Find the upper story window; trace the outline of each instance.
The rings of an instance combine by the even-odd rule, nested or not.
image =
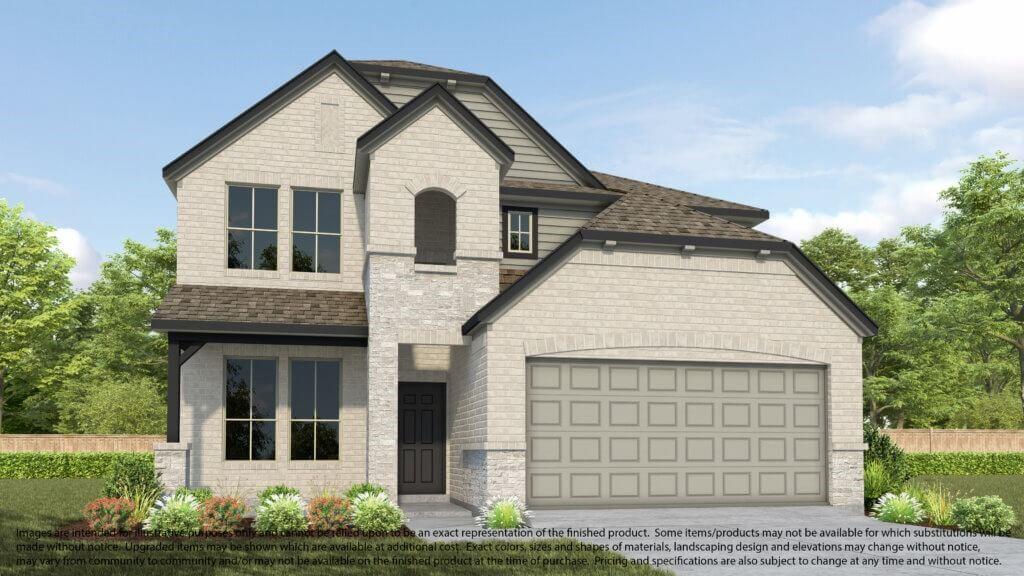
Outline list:
[[[339,456],[339,423],[341,378],[339,360],[291,360],[291,460],[337,460]]]
[[[503,251],[506,258],[537,258],[537,209],[526,207],[503,207],[504,228],[503,241]]]
[[[242,186],[229,186],[228,195],[228,229],[227,233],[228,249],[228,268],[243,269],[277,270],[277,190],[273,188]]]
[[[293,197],[293,235],[292,270],[299,272],[340,273],[341,195],[336,192],[306,191],[296,190]]]
[[[225,451],[227,460],[275,460],[275,427],[277,376],[277,361],[272,359],[232,359],[227,359],[225,374]]]
[[[418,194],[415,199],[415,263],[450,265],[455,263],[454,255],[456,246],[456,203],[454,198],[439,190],[428,190]]]

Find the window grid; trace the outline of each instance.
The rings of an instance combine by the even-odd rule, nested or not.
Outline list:
[[[306,461],[329,460],[333,461],[340,460],[341,436],[340,420],[341,410],[341,362],[334,360],[306,360],[292,359],[290,363],[292,367],[290,371],[290,401],[294,403],[294,362],[304,361],[313,363],[314,368],[312,372],[313,378],[313,418],[291,418],[291,422],[307,422],[313,425],[313,436],[312,459],[296,459],[290,449],[290,459],[295,460]],[[319,372],[318,365],[325,362],[338,363],[338,372],[339,379],[336,383],[338,390],[338,419],[319,419]],[[318,423],[335,423],[338,428],[338,435],[337,442],[338,454],[333,458],[318,458]],[[294,413],[294,404],[291,405]]]
[[[508,249],[510,252],[527,254],[532,253],[531,239],[532,237],[532,213],[519,211],[509,211],[508,242]]]
[[[248,433],[248,460],[253,462],[253,441],[254,423],[259,422],[272,424],[272,430],[276,422],[277,374],[277,359],[262,359],[229,357],[225,359],[225,408],[227,405],[227,390],[226,386],[228,366],[229,362],[243,362],[247,364],[248,370],[246,381],[248,385],[249,418],[235,418],[227,417],[227,410],[225,409],[225,422],[240,422],[249,424]],[[254,379],[253,360],[270,360],[273,364],[274,379],[273,396],[274,411],[275,418],[252,418],[254,395]],[[269,459],[258,459],[255,461],[266,460],[276,460],[276,429],[273,434],[274,440],[274,457]],[[227,452],[227,446],[225,446],[225,455]]]
[[[228,232],[228,267],[235,269],[245,269],[276,270],[276,256],[273,267],[264,267],[257,262],[256,245],[256,233],[261,232],[275,233],[274,249],[276,253],[278,247],[276,241],[277,223],[277,213],[274,214],[275,228],[260,228],[256,226],[256,189],[262,189],[274,191],[276,204],[278,190],[267,186],[240,186],[230,185],[228,189],[228,205],[229,215],[227,228]],[[232,226],[230,222],[230,192],[232,188],[249,190],[250,216],[250,227]],[[249,232],[249,255],[248,266],[231,266],[230,246],[231,240],[230,235],[232,231]]]
[[[309,190],[294,190],[293,195],[293,246],[298,244],[294,241],[294,237],[303,236],[313,236],[314,238],[312,270],[306,272],[325,273],[340,273],[340,238],[341,234],[340,211],[338,216],[339,220],[338,233],[320,231],[320,200],[323,194],[333,194],[339,196],[339,209],[341,204],[340,199],[340,194],[335,192],[324,192]],[[314,195],[315,200],[314,219],[314,231],[300,231],[294,228],[294,214],[295,198],[297,193],[310,193]],[[329,236],[339,238],[338,272],[329,272],[321,269],[320,261],[320,236]],[[294,254],[294,247],[292,267],[293,271],[305,271],[296,269],[297,260]]]

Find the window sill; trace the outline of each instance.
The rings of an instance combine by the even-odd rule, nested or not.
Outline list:
[[[334,280],[340,283],[342,279],[342,273],[327,273],[305,272],[292,271],[290,274],[290,279],[302,281],[329,281]]]
[[[457,274],[457,267],[455,264],[447,265],[416,263],[414,265],[414,272],[419,273],[446,274],[450,274],[452,275]]]
[[[280,271],[276,270],[270,270],[231,268],[226,268],[226,275],[229,277],[252,278],[277,279],[281,277]]]

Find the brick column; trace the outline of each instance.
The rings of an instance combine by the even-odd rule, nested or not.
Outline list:
[[[189,462],[191,447],[191,443],[173,442],[159,443],[154,445],[154,463],[156,471],[161,475],[162,481],[167,491],[173,491],[177,488],[190,485],[189,470]]]
[[[367,352],[368,356],[367,445],[367,481],[383,485],[387,490],[392,499],[397,499],[397,416],[398,394],[398,347],[397,338],[393,331],[389,333],[381,333],[371,328]]]

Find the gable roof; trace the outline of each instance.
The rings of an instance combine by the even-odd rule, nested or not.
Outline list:
[[[333,50],[233,119],[163,167],[163,177],[168,184],[184,175],[194,167],[253,128],[278,109],[303,93],[329,73],[336,72],[349,82],[351,86],[385,117],[396,111],[396,106],[336,51]]]
[[[739,203],[680,190],[614,175],[598,172],[592,172],[607,188],[627,193],[636,192],[667,192],[683,199],[686,205],[705,213],[726,216],[731,216],[763,221],[768,219],[770,213],[764,209]]]
[[[481,75],[460,70],[405,60],[353,60],[349,62],[354,66],[362,70],[367,71],[376,68],[380,71],[387,71],[393,69],[401,69],[405,71],[429,73],[439,73],[452,76],[476,78],[481,80],[486,77]]]
[[[369,155],[395,135],[413,123],[435,106],[440,108],[500,164],[502,177],[514,161],[514,151],[506,144],[463,104],[440,84],[435,84],[407,103],[395,113],[385,119],[359,137],[356,148],[356,163],[353,188],[356,193],[365,192],[366,179],[369,171]]]

